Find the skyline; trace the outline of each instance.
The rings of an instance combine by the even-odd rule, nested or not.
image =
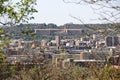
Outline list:
[[[74,17],[75,17],[76,17],[80,19],[86,24],[93,23],[91,24],[98,23],[102,23],[101,21],[97,20],[99,17],[99,15],[94,13],[94,11],[91,7],[91,5],[83,5],[71,3],[65,3],[61,0],[37,0],[37,3],[36,8],[38,11],[38,13],[35,13],[33,16],[36,18],[34,19],[29,21],[29,23],[44,23],[48,24],[49,23],[53,23],[57,25],[62,25],[68,23],[81,24],[81,22],[73,18]],[[94,7],[98,7],[96,6],[94,5]],[[70,16],[74,16],[73,17],[72,17]]]

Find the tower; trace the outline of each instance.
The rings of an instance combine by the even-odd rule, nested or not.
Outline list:
[[[56,45],[59,46],[60,46],[60,36],[55,36]]]

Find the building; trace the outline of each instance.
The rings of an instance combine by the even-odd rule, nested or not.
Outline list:
[[[90,38],[88,37],[83,37],[79,40],[81,40],[81,42],[88,43],[90,43]]]
[[[119,39],[120,37],[116,36],[114,38],[114,46],[115,46],[119,45],[120,41]]]
[[[120,37],[116,36],[107,36],[106,39],[106,46],[110,47],[114,46],[118,46],[120,42],[119,38],[120,40]]]
[[[55,36],[56,45],[59,46],[60,46],[60,36]]]

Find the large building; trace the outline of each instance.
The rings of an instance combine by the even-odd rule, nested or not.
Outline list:
[[[60,36],[55,36],[56,45],[59,46],[60,46]]]
[[[36,34],[38,35],[36,36],[43,35],[58,35],[62,34],[67,35],[78,35],[82,34],[82,29],[78,29],[74,28],[75,29],[69,28],[71,29],[63,28],[62,29],[56,28],[49,28],[45,29],[34,29]]]
[[[120,42],[120,37],[116,36],[107,36],[106,39],[106,46],[110,47],[114,46],[118,46]]]

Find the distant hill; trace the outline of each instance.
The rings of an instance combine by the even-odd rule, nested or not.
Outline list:
[[[13,26],[9,27],[5,27],[6,31],[10,34],[11,34],[11,38],[16,38],[14,39],[22,38],[26,39],[27,38],[31,39],[31,38],[23,34],[22,35],[22,30],[23,32],[25,27],[30,27],[34,32],[34,29],[45,29],[49,28],[60,29],[65,29],[63,28],[70,29],[80,29],[83,31],[79,33],[80,32],[72,31],[73,32],[69,31],[67,35],[68,36],[80,35],[84,35],[87,31],[87,33],[92,34],[96,32],[96,30],[100,29],[104,29],[109,27],[110,26],[112,25],[110,24],[84,24],[86,25],[78,24],[71,24],[73,23],[66,24],[59,26],[58,26],[55,24],[51,23],[47,24],[44,23],[40,24],[22,24],[12,27]],[[38,34],[37,33],[38,37],[46,35],[44,36],[48,35],[49,36],[53,36],[57,34],[61,34],[61,35],[65,36],[66,34],[63,33],[58,31],[59,32],[51,31],[54,33],[50,33],[50,35],[48,31],[44,32],[46,31],[42,32],[43,33],[47,33],[45,34]]]

